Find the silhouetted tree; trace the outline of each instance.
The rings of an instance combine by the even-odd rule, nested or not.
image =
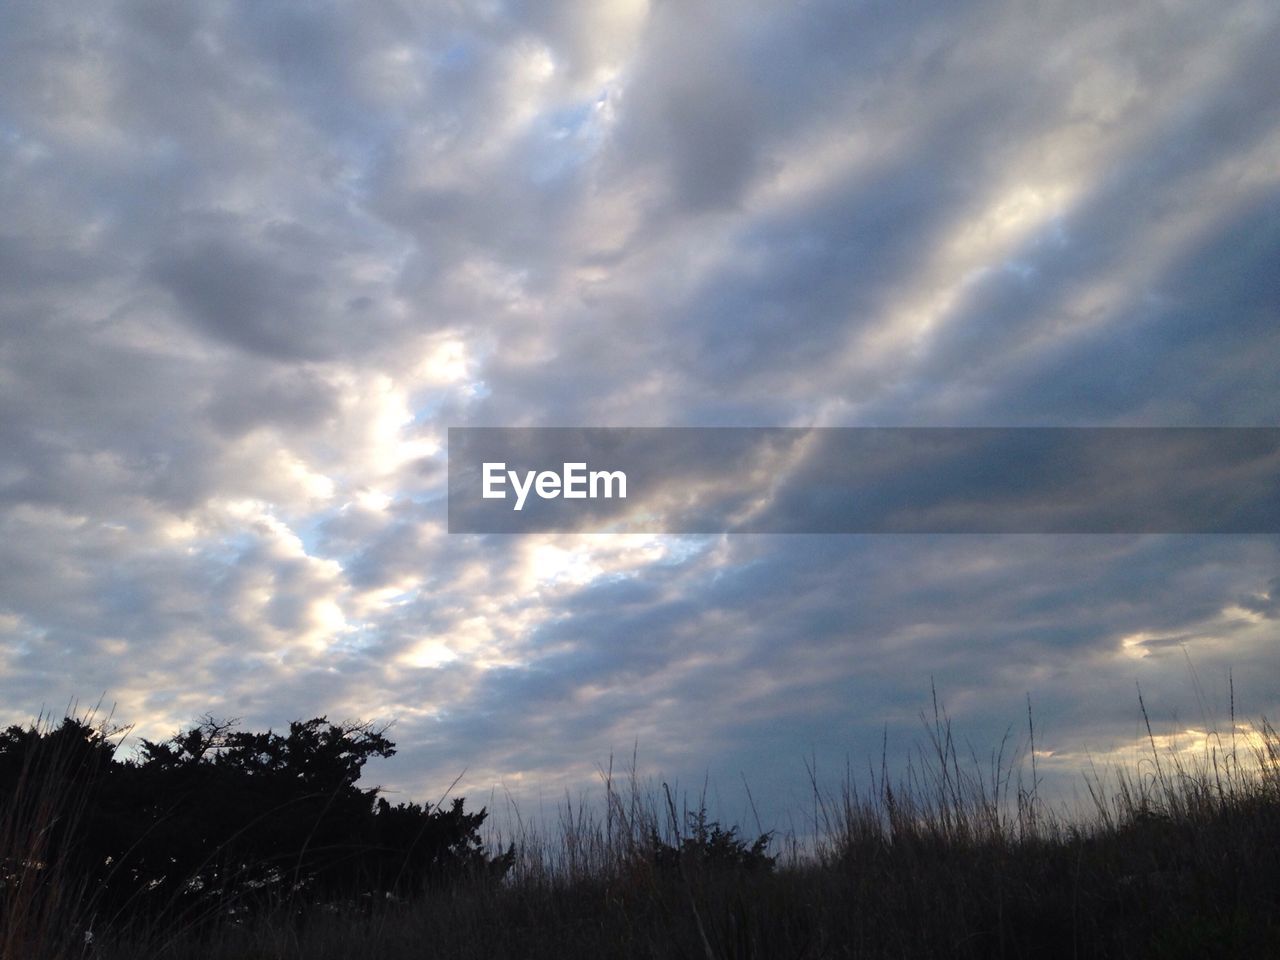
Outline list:
[[[297,902],[389,892],[403,895],[471,873],[502,873],[511,857],[486,857],[478,833],[487,812],[466,813],[462,798],[442,809],[418,804],[390,805],[375,789],[357,786],[363,765],[372,757],[390,757],[396,752],[384,729],[361,723],[334,724],[323,717],[290,723],[287,733],[240,731],[234,721],[208,717],[163,742],[143,740],[135,758],[120,760],[105,733],[71,718],[52,731],[12,727],[0,734],[0,804],[14,795],[14,787],[37,756],[58,757],[57,773],[79,798],[82,815],[74,819],[74,834],[60,835],[46,849],[91,884],[100,917],[179,915],[189,918],[248,908],[265,899],[291,898]]]

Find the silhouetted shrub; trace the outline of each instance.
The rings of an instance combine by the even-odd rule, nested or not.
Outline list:
[[[373,789],[356,786],[367,759],[394,755],[394,745],[381,730],[366,724],[333,724],[323,717],[290,723],[287,733],[239,731],[233,722],[208,718],[164,742],[142,741],[137,757],[121,760],[107,733],[70,717],[54,729],[11,727],[0,735],[0,811],[12,806],[22,774],[40,754],[60,757],[55,774],[80,805],[79,817],[48,816],[36,855],[41,869],[56,863],[64,874],[85,878],[96,915],[108,921],[178,919],[189,921],[248,910],[261,903],[307,903],[366,894],[409,893],[471,875],[501,875],[511,857],[488,858],[477,835],[487,812],[466,813],[462,798],[438,809],[425,804],[390,804]]]
[[[768,856],[766,852],[772,838],[772,833],[764,833],[750,843],[739,836],[737,827],[724,828],[717,821],[708,821],[705,809],[687,812],[687,825],[690,833],[673,844],[666,842],[653,832],[650,839],[655,865],[661,872],[678,873],[682,871],[767,873],[773,869],[776,858]]]

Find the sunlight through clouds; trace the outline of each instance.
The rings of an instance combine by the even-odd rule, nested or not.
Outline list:
[[[976,740],[999,736],[1032,696],[1045,721],[1044,761],[1079,770],[1085,745],[1134,743],[1135,683],[1165,721],[1201,686],[1219,730],[1228,677],[1248,714],[1276,709],[1277,543],[1274,537],[471,536],[446,532],[449,426],[1269,425],[1280,419],[1276,270],[1280,176],[1280,14],[1262,0],[1206,5],[943,4],[569,2],[293,9],[217,2],[159,10],[113,0],[84,10],[13,4],[0,35],[0,661],[9,719],[103,692],[141,736],[162,736],[210,710],[264,726],[308,715],[397,718],[402,762],[386,782],[416,796],[468,769],[466,788],[590,784],[600,760],[639,743],[646,774],[759,780],[763,815],[789,806],[783,785],[803,759],[905,753],[933,681]],[[725,480],[716,463],[670,482],[671,501],[712,496]],[[799,449],[742,468],[780,479],[807,462]],[[1213,725],[1182,710],[1181,734],[1201,750]]]

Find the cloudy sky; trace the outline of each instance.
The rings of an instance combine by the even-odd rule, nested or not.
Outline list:
[[[637,747],[643,773],[736,791],[745,777],[771,826],[806,790],[805,757],[827,770],[913,741],[934,680],[959,729],[983,752],[1034,703],[1044,770],[1067,772],[1138,739],[1137,683],[1159,729],[1182,732],[1225,723],[1229,670],[1239,711],[1253,716],[1280,708],[1280,541],[1262,536],[465,536],[446,533],[445,439],[448,426],[1247,426],[1280,424],[1280,10],[1273,2],[982,3],[772,2],[71,3],[12,0],[0,15],[0,720],[102,698],[144,735],[161,736],[209,711],[261,727],[311,715],[392,720],[401,755],[373,772],[405,796],[434,799],[460,772],[468,794],[558,795],[594,781],[598,766]]]

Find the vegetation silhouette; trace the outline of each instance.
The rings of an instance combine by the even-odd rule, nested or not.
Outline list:
[[[143,739],[135,757],[119,757],[116,730],[69,716],[59,725],[12,726],[0,733],[0,810],[14,811],[38,770],[39,792],[47,797],[75,798],[74,806],[63,803],[36,830],[40,846],[5,858],[6,879],[26,870],[83,878],[82,896],[105,925],[192,925],[208,919],[242,916],[267,906],[409,896],[478,873],[502,875],[512,855],[486,855],[478,832],[488,812],[467,812],[460,797],[447,806],[388,802],[376,788],[357,785],[364,764],[373,757],[390,757],[396,751],[385,730],[365,723],[333,723],[324,717],[290,723],[287,733],[239,731],[237,721],[206,718],[162,743]],[[6,895],[21,884],[5,883]]]
[[[1268,721],[1238,722],[1232,692],[1229,728],[1207,730],[1192,746],[1154,733],[1139,694],[1148,747],[1132,761],[1083,771],[1087,799],[1059,807],[1042,797],[1030,703],[1024,745],[1010,748],[1008,734],[986,760],[959,742],[938,700],[903,768],[891,775],[884,752],[861,779],[847,766],[843,781],[823,787],[807,765],[813,810],[773,855],[773,833],[746,833],[711,818],[703,799],[641,781],[633,754],[629,778],[616,780],[610,761],[600,802],[564,800],[556,826],[526,822],[513,805],[505,829],[455,802],[437,807],[391,803],[357,783],[365,762],[394,751],[385,729],[313,719],[257,735],[210,717],[160,744],[143,741],[130,758],[117,753],[120,729],[88,720],[40,721],[0,732],[0,960],[351,960],[642,958],[646,960],[813,960],[842,957],[895,958],[1280,957],[1280,734]]]

